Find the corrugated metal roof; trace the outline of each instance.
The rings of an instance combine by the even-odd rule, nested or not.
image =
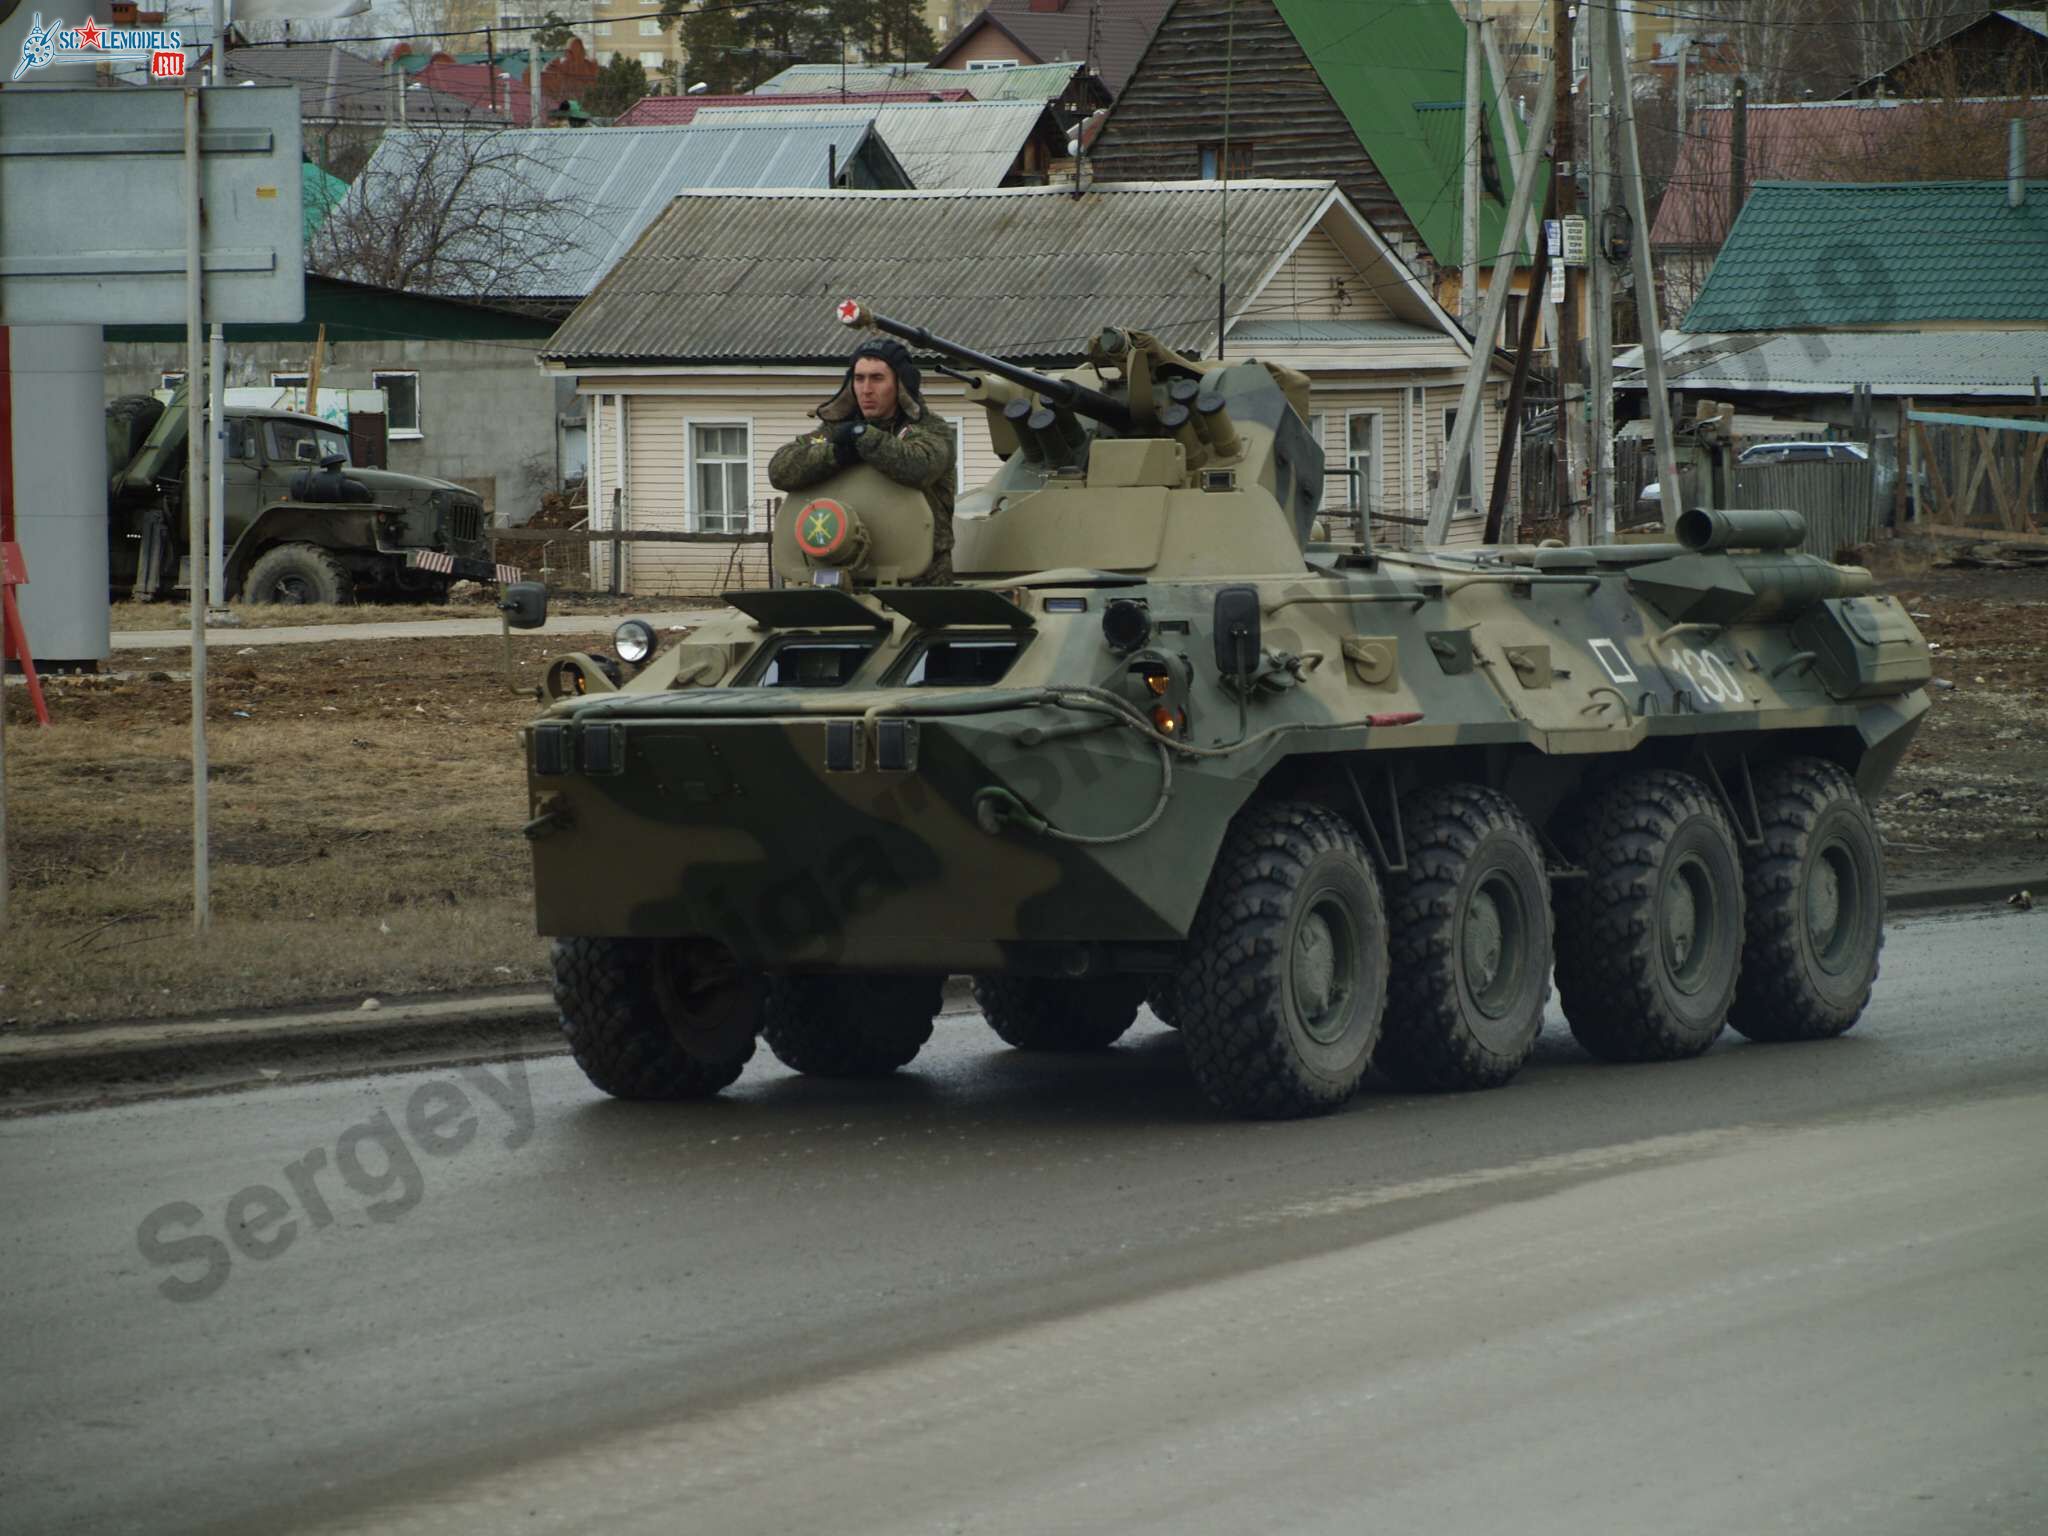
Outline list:
[[[2007,207],[2007,184],[2003,180],[1872,184],[1770,183],[1756,186],[1679,329],[1689,332],[1765,331],[1958,321],[1971,322],[2048,321],[2048,181],[2032,182],[2021,208]]]
[[[803,64],[791,66],[756,87],[755,94],[765,96],[789,92],[818,93],[841,89],[849,92],[872,93],[900,91],[916,95],[927,89],[967,89],[979,101],[1054,100],[1066,90],[1082,66],[1078,61],[994,70],[971,71],[935,68],[922,64],[869,65]]]
[[[802,125],[828,122],[850,124],[870,121],[908,175],[912,186],[920,190],[999,187],[1049,109],[1040,101],[1007,102],[904,103],[846,106],[749,106],[705,110],[694,119],[697,123]]]
[[[1294,319],[1244,320],[1231,328],[1229,335],[1231,342],[1335,344],[1403,342],[1422,340],[1442,341],[1444,332],[1422,325],[1392,320]]]
[[[702,111],[728,107],[841,106],[924,100],[973,101],[972,92],[962,88],[916,92],[884,92],[871,94],[830,92],[787,92],[768,98],[745,94],[645,96],[612,121],[615,127],[647,127],[689,124]]]
[[[1706,335],[1668,334],[1664,364],[1668,386],[1682,390],[1834,395],[1848,395],[1860,384],[1883,396],[1956,395],[2031,397],[2035,378],[2048,376],[2048,330],[1992,330],[1986,331],[1749,333]],[[1627,349],[1616,358],[1618,388],[1644,388],[1641,369],[1641,348]]]
[[[864,120],[803,126],[778,125],[502,130],[489,136],[489,159],[473,172],[463,195],[481,205],[524,205],[549,211],[532,222],[533,249],[519,292],[491,295],[497,298],[578,298],[588,293],[677,193],[687,189],[824,188],[832,160],[844,168],[873,132]],[[426,148],[417,135],[454,130],[398,130],[385,134],[352,196],[403,196]]]
[[[681,195],[550,340],[544,356],[587,366],[623,362],[818,362],[845,358],[854,340],[832,314],[837,300],[856,296],[878,311],[1008,358],[1046,362],[1071,360],[1105,324],[1147,329],[1171,347],[1199,351],[1213,346],[1217,307],[1218,183],[1100,184],[1078,199],[1065,188],[1008,188],[993,192]],[[1228,291],[1249,295],[1274,269],[1333,191],[1329,182],[1244,182],[1229,187]]]

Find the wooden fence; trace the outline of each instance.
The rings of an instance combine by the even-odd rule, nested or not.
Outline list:
[[[1738,465],[1729,474],[1729,507],[1745,509],[1792,509],[1804,515],[1808,531],[1802,549],[1830,560],[1836,553],[1873,540],[1882,523],[1875,490],[1875,465],[1869,460]]]
[[[1907,475],[1912,517],[1922,523],[1983,530],[1988,533],[2038,533],[2048,521],[2048,418],[1968,415],[1909,409],[1910,451],[1907,456]]]
[[[538,567],[522,561],[533,575],[560,588],[596,590],[593,569],[611,594],[621,593],[620,573],[631,571],[623,556],[624,546],[687,546],[694,559],[666,564],[657,583],[634,583],[635,595],[716,596],[725,591],[773,585],[768,532],[706,534],[666,530],[566,529],[493,529],[493,560],[508,546],[540,546],[545,554]],[[593,559],[593,546],[607,559]]]

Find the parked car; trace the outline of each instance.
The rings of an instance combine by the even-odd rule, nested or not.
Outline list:
[[[1786,463],[1863,461],[1869,458],[1868,448],[1860,443],[1809,440],[1805,441],[1780,441],[1755,443],[1744,449],[1737,457],[1738,466]],[[1661,505],[1661,484],[1652,481],[1639,492],[1638,500],[1653,506]]]

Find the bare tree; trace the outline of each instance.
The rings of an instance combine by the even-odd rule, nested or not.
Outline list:
[[[338,210],[321,226],[309,249],[309,266],[325,275],[417,293],[498,298],[551,297],[537,286],[565,249],[577,249],[581,208],[571,200],[547,194],[555,169],[547,163],[546,138],[513,131],[441,128],[391,131]]]

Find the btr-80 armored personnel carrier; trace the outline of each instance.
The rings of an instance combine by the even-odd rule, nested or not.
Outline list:
[[[1194,1077],[1222,1109],[1260,1117],[1327,1111],[1350,1097],[1370,1063],[1406,1087],[1461,1090],[1505,1084],[1532,1051],[1554,974],[1570,1029],[1598,1057],[1639,1062],[1696,1055],[1729,1024],[1754,1041],[1814,1040],[1853,1025],[1876,977],[1884,908],[1880,844],[1869,809],[1927,707],[1928,649],[1906,614],[1861,571],[1798,552],[1802,520],[1785,512],[1684,513],[1665,543],[1394,552],[1312,538],[1325,472],[1301,376],[1260,362],[1191,362],[1138,332],[1105,331],[1071,377],[1042,377],[845,304],[840,313],[952,360],[985,410],[1003,469],[957,508],[952,585],[918,585],[933,548],[927,499],[860,463],[779,509],[773,540],[779,587],[725,594],[732,607],[661,651],[645,624],[621,626],[628,681],[609,657],[558,660],[547,715],[526,731],[539,929],[554,938],[555,991],[576,1057],[599,1088],[629,1098],[695,1098],[734,1082],[760,1039],[799,1072],[884,1073],[907,1063],[929,1036],[948,974],[971,974],[987,1023],[1020,1050],[1096,1050],[1118,1038],[1144,1002],[1181,1033]]]

